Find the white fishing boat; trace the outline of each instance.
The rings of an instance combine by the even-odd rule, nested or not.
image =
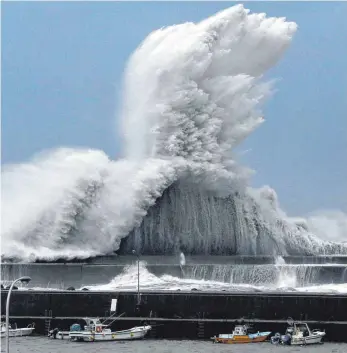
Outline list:
[[[35,329],[34,324],[31,324],[26,327],[22,328],[17,328],[17,326],[16,324],[14,328],[10,324],[9,327],[9,337],[27,336],[31,334],[34,330]],[[6,337],[6,324],[7,323],[3,322],[1,324],[1,338]]]
[[[288,321],[289,326],[283,336],[278,333],[273,337],[271,339],[271,343],[276,344],[281,343],[279,344],[296,345],[302,345],[317,344],[322,343],[322,338],[326,335],[325,331],[321,331],[316,329],[311,331],[308,324],[304,322],[294,322],[292,319]]]
[[[57,338],[61,339],[68,338],[73,341],[83,341],[87,342],[102,341],[132,340],[140,339],[144,338],[147,332],[151,330],[151,326],[137,326],[127,330],[115,331],[111,331],[108,325],[104,324],[97,318],[83,318],[86,323],[82,331],[80,324],[75,324],[71,326],[70,331],[61,331],[55,332],[52,330],[49,335],[50,337]]]

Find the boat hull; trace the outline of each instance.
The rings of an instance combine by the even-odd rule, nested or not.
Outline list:
[[[151,329],[150,325],[145,328],[135,328],[128,330],[119,331],[111,332],[90,332],[86,331],[76,332],[69,332],[69,338],[74,341],[83,341],[87,342],[102,341],[117,341],[132,340],[143,339],[147,333]],[[58,337],[64,338],[63,334],[59,335],[58,332]]]
[[[80,341],[90,342],[99,341],[117,341],[130,340],[143,339],[146,333],[142,332],[134,332],[136,333],[128,334],[117,334],[113,333],[109,334],[97,333],[88,334],[72,335],[70,334],[69,336],[71,340]]]
[[[320,336],[316,335],[314,336],[310,336],[297,338],[293,337],[291,341],[291,345],[302,345],[317,344],[322,343],[323,336]]]
[[[252,343],[256,343],[263,342],[265,341],[267,337],[259,337],[252,339],[247,336],[240,336],[236,338],[228,338],[230,339],[224,338],[217,338],[215,339],[215,343],[233,344]]]
[[[215,343],[232,344],[256,343],[258,343],[266,341],[266,340],[270,334],[270,332],[265,332],[267,333],[263,333],[248,335],[236,335],[232,337],[215,337],[213,338]]]
[[[14,337],[27,336],[31,334],[34,330],[34,328],[22,328],[18,329],[9,329],[9,337]],[[6,337],[6,331],[2,331],[1,334],[1,338]]]

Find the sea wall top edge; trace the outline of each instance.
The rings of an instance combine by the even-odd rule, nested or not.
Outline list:
[[[263,255],[185,255],[185,264],[226,264],[230,263],[237,264],[274,264],[279,256]],[[86,259],[58,259],[50,261],[46,260],[36,260],[35,262],[21,261],[18,259],[10,259],[2,258],[2,263],[21,264],[52,264],[87,265],[91,264],[95,265],[116,264],[130,264],[137,260],[137,257],[130,255],[115,255],[96,256],[95,257]],[[345,263],[347,260],[347,255],[328,255],[306,256],[281,256],[285,263],[292,264],[301,264],[336,263]],[[161,264],[180,264],[179,256],[167,255],[142,255],[139,259],[150,265]]]
[[[186,291],[182,290],[178,291],[164,290],[157,290],[153,291],[147,290],[142,290],[140,295],[154,296],[159,295],[163,296],[167,295],[186,296],[228,296],[232,297],[237,296],[237,297],[242,296],[246,297],[250,296],[273,297],[310,297],[314,298],[318,297],[333,298],[341,298],[346,299],[347,295],[340,293],[303,292],[286,292],[264,291],[258,291],[240,292],[234,291],[222,292],[200,291],[201,290],[193,291]],[[68,290],[40,290],[30,289],[28,290],[15,290],[13,293],[26,295],[24,294],[61,295],[65,294],[74,295],[109,295],[113,296],[124,295],[132,295],[137,296],[137,291],[98,291]],[[0,294],[8,292],[8,289],[1,289]]]

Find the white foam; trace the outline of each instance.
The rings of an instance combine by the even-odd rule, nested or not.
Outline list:
[[[310,292],[329,293],[339,293],[343,294],[346,293],[347,295],[347,283],[343,283],[341,284],[327,284],[312,286],[304,287],[300,287],[296,289],[297,291],[304,292]]]
[[[170,291],[174,290],[192,290],[193,288],[201,290],[210,291],[234,290],[239,291],[257,290],[257,286],[247,285],[232,285],[227,283],[215,281],[210,281],[191,279],[184,279],[176,277],[170,275],[156,276],[148,271],[144,262],[140,262],[140,290],[166,290]],[[137,290],[137,281],[138,277],[137,268],[137,264],[126,267],[123,273],[117,276],[108,284],[91,286],[86,286],[82,287],[90,290],[99,291],[112,291],[116,290],[127,291],[132,291]]]
[[[276,283],[265,285],[237,284],[228,282],[224,282],[212,280],[203,280],[191,278],[180,278],[168,275],[156,276],[147,270],[145,262],[140,262],[140,291],[154,291],[158,290],[167,291],[190,291],[194,289],[202,291],[214,291],[212,292],[225,291],[235,292],[242,291],[293,291],[323,293],[347,293],[347,283],[341,284],[334,284],[318,285],[302,287],[297,286],[296,280],[292,278],[285,278],[282,283]],[[137,265],[129,265],[122,273],[117,276],[108,284],[89,286],[82,287],[94,291],[137,291],[138,278]]]

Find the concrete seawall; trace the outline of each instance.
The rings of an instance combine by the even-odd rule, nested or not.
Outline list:
[[[278,256],[262,255],[185,255],[186,264],[274,264],[279,260]],[[129,264],[136,260],[136,257],[132,255],[105,255],[82,259],[75,258],[69,259],[56,259],[53,261],[36,260],[35,263],[76,263],[99,264]],[[314,256],[282,256],[281,259],[287,264],[324,264],[328,263],[333,264],[347,264],[347,255],[316,255]],[[179,264],[180,260],[180,255],[141,255],[141,260],[149,264]],[[8,262],[12,263],[21,262],[14,259],[7,259],[2,256],[2,263]]]
[[[10,315],[12,321],[18,324],[36,323],[37,332],[44,335],[47,319],[52,327],[68,328],[70,324],[78,321],[87,316],[107,317],[110,313],[111,299],[117,299],[117,314],[126,313],[123,317],[115,322],[113,328],[118,329],[127,328],[145,321],[155,325],[150,337],[163,338],[189,338],[193,339],[206,338],[218,333],[231,331],[236,321],[242,318],[247,321],[254,322],[260,330],[283,331],[288,317],[308,322],[312,328],[318,327],[327,329],[327,340],[334,341],[347,341],[347,296],[339,295],[276,293],[229,293],[185,292],[141,292],[141,305],[138,312],[136,305],[137,297],[136,292],[100,292],[78,291],[45,291],[17,290],[12,293]],[[1,290],[1,301],[5,303],[7,291]],[[5,315],[5,305],[1,306],[1,314]]]
[[[321,284],[338,284],[347,282],[347,263],[340,263],[296,264],[274,264],[266,262],[267,258],[263,259],[255,258],[239,259],[241,263],[235,263],[235,257],[212,259],[219,262],[204,263],[195,258],[189,259],[183,267],[167,258],[165,262],[153,257],[146,261],[146,270],[156,276],[169,275],[180,278],[210,280],[233,284],[268,285],[275,287],[279,277],[285,278],[287,276],[293,277],[297,286],[307,286]],[[84,286],[104,284],[110,283],[114,278],[126,270],[128,266],[136,263],[133,257],[126,257],[115,263],[107,260],[91,263],[2,263],[1,268],[1,279],[5,282],[26,275],[32,277],[31,287],[65,289],[71,286],[78,288]],[[259,263],[262,259],[266,263]]]

